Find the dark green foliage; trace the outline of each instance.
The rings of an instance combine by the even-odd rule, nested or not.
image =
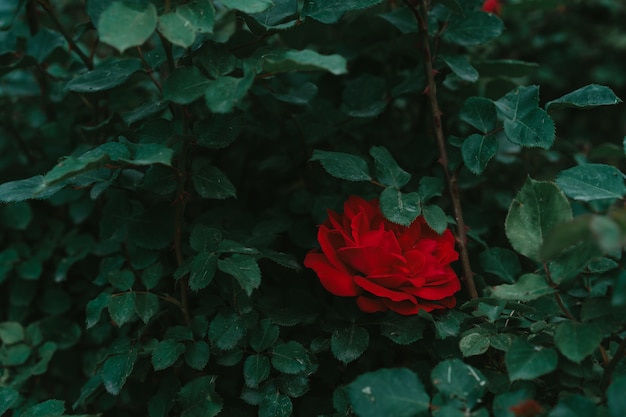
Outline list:
[[[29,417],[62,416],[329,416],[623,416],[626,412],[625,322],[626,292],[623,252],[626,243],[624,106],[626,87],[623,29],[626,7],[620,2],[593,0],[506,1],[500,16],[481,11],[482,1],[281,0],[63,1],[6,0],[0,4],[0,415]],[[363,313],[350,299],[328,295],[313,272],[301,267],[305,254],[316,246],[316,227],[351,195],[378,200],[383,215],[400,229],[421,215],[435,234],[450,229],[468,257],[452,264],[463,285],[454,307],[406,316],[389,312]],[[425,66],[426,45],[430,48],[433,68]],[[433,114],[431,98],[436,98],[440,112]],[[477,298],[469,291],[472,278],[477,288]]]

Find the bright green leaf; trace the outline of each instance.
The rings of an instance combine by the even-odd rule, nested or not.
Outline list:
[[[325,170],[331,175],[338,178],[353,181],[367,181],[371,180],[367,163],[363,158],[355,155],[339,152],[330,152],[318,150],[314,150],[313,155],[310,160],[313,161],[320,161]]]
[[[537,346],[520,338],[516,338],[505,355],[505,363],[509,373],[509,377],[511,381],[522,380],[531,380],[551,372],[556,369],[558,357],[557,353],[554,349]]]
[[[516,196],[511,205],[505,223],[505,232],[514,249],[518,252],[536,261],[541,261],[541,248],[546,235],[555,225],[572,219],[572,212],[568,200],[554,183],[536,181],[529,178]]]
[[[148,2],[137,4],[129,4],[119,1],[115,1],[106,9],[102,12],[97,26],[101,41],[110,45],[122,52],[130,47],[142,45],[153,33],[157,25],[157,12],[156,8],[152,3]]]
[[[383,416],[406,417],[412,417],[428,411],[430,407],[430,399],[423,385],[415,373],[405,368],[397,368],[395,369],[381,369],[377,371],[362,374],[349,384],[347,388],[350,401],[355,412],[360,417],[379,417]]]
[[[405,226],[409,226],[421,213],[421,202],[420,195],[414,192],[410,193],[403,193],[392,187],[388,187],[381,193],[379,203],[383,215],[391,222]]]
[[[362,355],[369,345],[369,333],[364,328],[356,326],[352,326],[347,328],[335,331],[332,335],[331,340],[331,351],[336,358],[345,364],[353,361]]]

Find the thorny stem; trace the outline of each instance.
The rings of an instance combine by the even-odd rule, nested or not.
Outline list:
[[[429,99],[429,106],[431,111],[433,127],[440,156],[439,162],[443,169],[453,206],[454,214],[457,224],[456,239],[459,250],[464,280],[470,298],[474,299],[478,297],[478,293],[475,284],[467,247],[467,237],[460,196],[456,175],[450,173],[448,166],[448,157],[446,147],[446,143],[441,120],[442,113],[439,107],[436,94],[436,86],[430,46],[429,42],[427,16],[429,0],[420,0],[421,13],[409,0],[403,0],[412,11],[418,23],[420,44],[423,53],[427,84],[426,93]]]
[[[611,377],[613,372],[617,366],[619,362],[623,359],[626,353],[626,338],[621,340],[621,342],[615,354],[611,360],[605,368],[604,373],[602,379],[602,383],[601,387],[604,392],[611,382]]]
[[[93,61],[82,51],[78,45],[70,35],[65,29],[59,19],[52,7],[49,0],[36,0],[48,14],[59,31],[68,43],[70,47],[80,58],[88,69],[89,71],[94,69]]]

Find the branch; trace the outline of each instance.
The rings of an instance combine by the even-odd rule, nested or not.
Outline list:
[[[82,51],[78,45],[70,35],[65,29],[58,18],[49,1],[50,0],[36,0],[48,14],[59,31],[68,43],[70,47],[80,58],[88,69],[89,71],[94,69],[93,61]]]
[[[456,175],[451,174],[448,167],[448,157],[446,147],[446,142],[442,126],[441,117],[442,113],[439,107],[436,94],[436,86],[430,46],[429,42],[427,16],[429,0],[420,0],[421,13],[409,0],[403,0],[412,11],[418,23],[420,44],[423,54],[427,82],[426,93],[429,99],[429,106],[431,111],[433,127],[440,156],[439,162],[443,169],[453,206],[454,214],[457,224],[456,239],[459,250],[463,274],[463,281],[472,300],[478,297],[478,293],[475,284],[467,247],[467,237],[460,196]]]
[[[619,362],[623,359],[626,353],[626,338],[621,341],[621,342],[615,354],[611,360],[605,368],[604,373],[602,379],[602,385],[601,385],[603,392],[607,389],[611,382],[611,377],[613,372],[617,366]]]

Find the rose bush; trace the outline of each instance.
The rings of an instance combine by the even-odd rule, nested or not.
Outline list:
[[[450,264],[459,258],[454,246],[454,235],[447,229],[441,236],[429,228],[421,215],[408,227],[394,224],[385,219],[380,209],[378,200],[367,201],[360,197],[352,196],[345,202],[343,215],[329,210],[327,219],[319,228],[317,237],[322,251],[315,249],[307,254],[304,264],[315,271],[326,290],[337,296],[355,296],[358,307],[364,312],[378,312],[390,310],[406,315],[416,314],[421,310],[428,311],[453,307],[457,303],[454,295],[460,288],[460,282]]]

